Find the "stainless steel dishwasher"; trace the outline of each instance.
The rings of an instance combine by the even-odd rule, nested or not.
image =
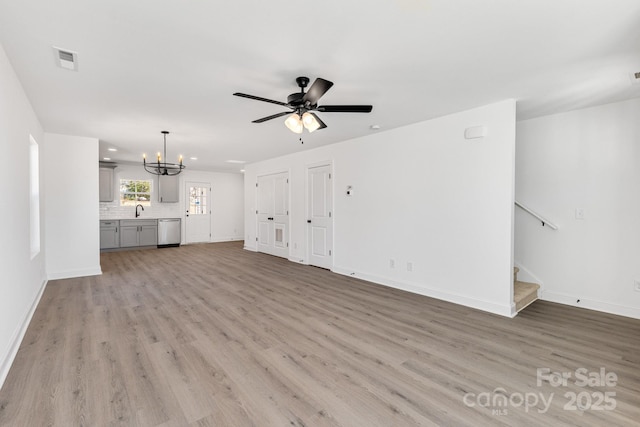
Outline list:
[[[180,245],[181,239],[181,219],[177,218],[172,218],[170,219],[158,219],[158,241],[157,246],[158,248],[169,247],[176,247]]]

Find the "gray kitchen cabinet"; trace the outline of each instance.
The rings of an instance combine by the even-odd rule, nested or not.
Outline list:
[[[157,246],[157,220],[120,220],[120,247]]]
[[[100,220],[100,249],[111,249],[120,247],[119,226],[119,220]]]
[[[158,186],[159,202],[168,203],[174,203],[179,201],[179,178],[176,176],[164,176],[160,175],[158,178]]]
[[[139,239],[139,246],[157,246],[157,222],[152,225],[144,225],[140,226]]]
[[[120,231],[120,247],[134,247],[139,246],[138,241],[139,226],[135,225],[136,226],[122,225]]]
[[[114,199],[114,171],[115,165],[106,165],[101,162],[99,169],[99,202],[112,202]]]

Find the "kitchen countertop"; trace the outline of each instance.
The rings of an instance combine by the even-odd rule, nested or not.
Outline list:
[[[103,221],[135,221],[154,220],[152,221],[169,219],[171,220],[178,219],[182,219],[178,217],[160,217],[156,218],[148,217],[140,217],[138,218],[118,218],[100,219],[101,223]]]

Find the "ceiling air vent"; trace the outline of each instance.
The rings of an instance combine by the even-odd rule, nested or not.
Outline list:
[[[56,65],[62,68],[74,71],[78,71],[77,54],[78,53],[65,49],[60,48],[53,46],[55,55]]]

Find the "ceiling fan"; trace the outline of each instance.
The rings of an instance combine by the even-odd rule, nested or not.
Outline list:
[[[285,125],[292,131],[299,134],[302,133],[305,127],[309,132],[328,127],[314,111],[321,112],[334,112],[367,113],[371,112],[373,107],[369,105],[317,105],[319,99],[333,86],[332,82],[318,77],[309,88],[308,92],[304,92],[310,81],[309,77],[299,77],[295,79],[300,88],[300,92],[289,95],[286,103],[260,97],[237,92],[232,95],[275,104],[289,108],[291,110],[265,117],[252,121],[252,123],[260,123],[286,115],[290,115],[285,121]]]

